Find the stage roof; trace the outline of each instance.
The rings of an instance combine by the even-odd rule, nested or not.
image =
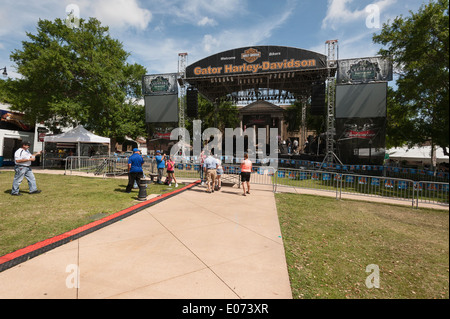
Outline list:
[[[293,99],[310,96],[313,84],[325,81],[329,75],[334,76],[337,68],[327,68],[327,56],[314,52],[296,48],[277,46],[254,46],[225,51],[208,57],[188,66],[186,70],[186,76],[183,80],[198,89],[199,93],[211,101],[227,97],[235,100],[243,95],[244,91],[254,99],[264,99],[270,96],[283,94]]]

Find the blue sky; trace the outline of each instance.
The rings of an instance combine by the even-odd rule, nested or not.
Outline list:
[[[325,40],[339,39],[339,59],[375,56],[381,46],[372,44],[372,35],[381,31],[376,24],[378,17],[380,26],[399,15],[408,16],[410,10],[417,12],[421,5],[428,2],[423,0],[278,0],[96,0],[65,1],[53,0],[25,1],[21,0],[1,0],[0,21],[0,68],[6,66],[10,77],[19,77],[9,57],[13,50],[22,48],[21,41],[27,40],[26,32],[36,33],[36,27],[38,18],[52,20],[66,17],[66,8],[70,6],[79,9],[79,16],[84,19],[94,16],[110,27],[110,35],[122,42],[126,51],[130,53],[129,62],[142,64],[150,74],[178,72],[178,53],[188,52],[188,65],[215,53],[235,48],[259,45],[275,45],[295,47],[325,54]]]

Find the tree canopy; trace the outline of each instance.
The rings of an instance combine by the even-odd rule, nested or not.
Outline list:
[[[298,130],[302,126],[303,120],[302,112],[303,102],[296,100],[293,104],[288,107],[285,112],[285,120],[287,123],[287,128],[288,132],[293,132]],[[325,115],[311,115],[311,108],[307,106],[306,110],[305,123],[308,130],[315,131],[317,135],[326,131]]]
[[[391,23],[384,24],[381,33],[373,36],[373,41],[387,47],[380,50],[381,55],[391,57],[394,63],[396,74],[398,72],[397,89],[389,91],[387,139],[391,146],[400,146],[404,143],[411,144],[421,144],[427,142],[442,147],[447,155],[449,143],[449,6],[449,0],[436,0],[422,6],[417,13],[410,12],[411,16],[406,18],[399,16]]]
[[[223,101],[217,104],[217,108],[213,103],[209,101],[199,94],[198,97],[198,114],[197,119],[202,121],[202,129],[211,128],[218,128],[221,132],[225,132],[225,128],[234,128],[239,127],[239,112],[237,106],[232,104],[231,102]],[[186,129],[192,133],[192,121],[195,119],[187,119],[186,122]]]
[[[126,135],[134,137],[145,133],[145,123],[144,108],[134,103],[141,95],[141,80],[146,71],[142,65],[126,63],[129,56],[119,41],[110,37],[109,28],[104,26],[96,18],[91,18],[87,21],[81,18],[79,27],[69,28],[61,18],[54,21],[42,20],[37,21],[37,34],[27,33],[29,40],[22,42],[22,48],[12,52],[11,59],[16,63],[18,72],[23,78],[8,81],[5,85],[8,93],[6,99],[15,110],[23,112],[30,122],[43,122],[54,131],[59,126],[69,127],[81,124],[101,135],[119,139]]]

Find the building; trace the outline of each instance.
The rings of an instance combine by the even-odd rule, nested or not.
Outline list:
[[[23,120],[24,116],[22,113],[11,111],[10,105],[6,104],[0,103],[0,166],[14,165],[14,153],[21,146],[20,143],[25,140],[31,143],[30,151],[34,153],[42,150],[42,143],[40,143],[40,137],[38,131],[40,126],[36,125],[30,125]],[[35,164],[40,163],[37,160]],[[43,143],[43,136],[42,141]]]

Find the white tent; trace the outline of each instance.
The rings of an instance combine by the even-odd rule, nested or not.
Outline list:
[[[390,159],[402,161],[402,160],[418,162],[421,162],[425,164],[431,164],[431,146],[414,147],[410,148],[405,146],[398,148],[392,148],[387,151]],[[449,163],[449,156],[445,156],[442,148],[438,147],[436,149],[436,164],[443,163]]]
[[[48,136],[44,137],[44,142],[72,143],[99,143],[110,144],[110,138],[106,138],[104,137],[98,136],[87,130],[81,125],[73,129],[64,133],[58,135]]]
[[[108,144],[108,153],[110,149],[110,138],[107,138],[96,135],[91,132],[87,130],[81,125],[80,125],[75,128],[62,134],[50,136],[46,136],[44,139],[44,143],[76,143],[78,150],[77,154],[79,159],[81,152],[80,150],[82,142],[83,143]]]

